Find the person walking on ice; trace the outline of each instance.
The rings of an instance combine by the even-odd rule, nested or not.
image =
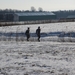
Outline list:
[[[30,29],[29,26],[25,33],[26,37],[27,37],[27,41],[29,41],[30,35]]]
[[[36,29],[36,33],[38,38],[39,43],[40,41],[40,34],[41,30],[39,25],[38,29]]]

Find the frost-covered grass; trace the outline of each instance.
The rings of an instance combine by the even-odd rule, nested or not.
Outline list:
[[[74,33],[75,23],[75,22],[69,22],[67,23],[57,23],[47,24],[41,25],[43,24],[37,25],[31,25],[27,26],[29,25],[23,26],[25,25],[18,26],[4,27],[0,27],[0,32],[3,34],[0,34],[0,39],[1,37],[0,44],[0,75],[75,75],[75,42],[63,42],[65,41],[61,42],[60,40],[64,40],[64,38],[60,38],[57,36],[58,34],[54,32],[61,32],[63,31],[67,33],[68,32],[73,31]],[[18,40],[14,40],[16,39],[16,34],[15,36],[11,36],[12,39],[8,39],[9,37],[4,33],[8,33],[12,32],[14,35],[14,33],[18,33],[22,32],[24,33],[28,26],[29,28],[30,26],[31,36],[30,41],[28,42],[26,41],[26,37],[22,35],[20,37],[18,34]],[[37,38],[35,34],[35,31],[38,26],[42,27],[41,28],[41,32],[42,34],[40,43],[39,41],[38,43]],[[75,39],[74,38],[73,36],[73,38],[71,37],[66,37],[65,40]],[[49,33],[52,32],[52,34]],[[57,41],[58,40],[60,41]]]
[[[0,44],[0,75],[47,75],[45,74],[50,75],[75,75],[75,43],[67,43],[69,42],[64,43],[60,42],[62,43],[56,42],[24,42],[26,41],[22,42],[18,42],[16,43],[15,41],[7,42],[1,41]]]

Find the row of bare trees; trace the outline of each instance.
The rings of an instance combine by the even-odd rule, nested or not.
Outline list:
[[[24,12],[33,11],[31,12],[37,11],[35,7],[32,6],[30,10],[21,10],[9,9],[3,9],[5,10],[1,9],[0,8],[0,13],[9,13],[20,12]],[[44,10],[40,7],[39,6],[38,11],[42,12],[40,11],[42,11]]]

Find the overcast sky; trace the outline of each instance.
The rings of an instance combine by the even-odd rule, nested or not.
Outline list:
[[[47,11],[51,11],[64,10],[75,10],[75,0],[0,0],[0,9],[7,9],[5,8],[9,9],[13,9],[26,10],[30,10],[32,6],[35,7],[35,8],[37,11],[40,6],[43,10]]]

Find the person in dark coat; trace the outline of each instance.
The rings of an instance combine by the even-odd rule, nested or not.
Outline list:
[[[39,42],[40,40],[40,30],[41,32],[40,25],[37,30],[36,28],[36,32],[38,39]]]
[[[30,29],[29,26],[25,33],[26,37],[27,37],[27,41],[29,41],[30,35]]]

